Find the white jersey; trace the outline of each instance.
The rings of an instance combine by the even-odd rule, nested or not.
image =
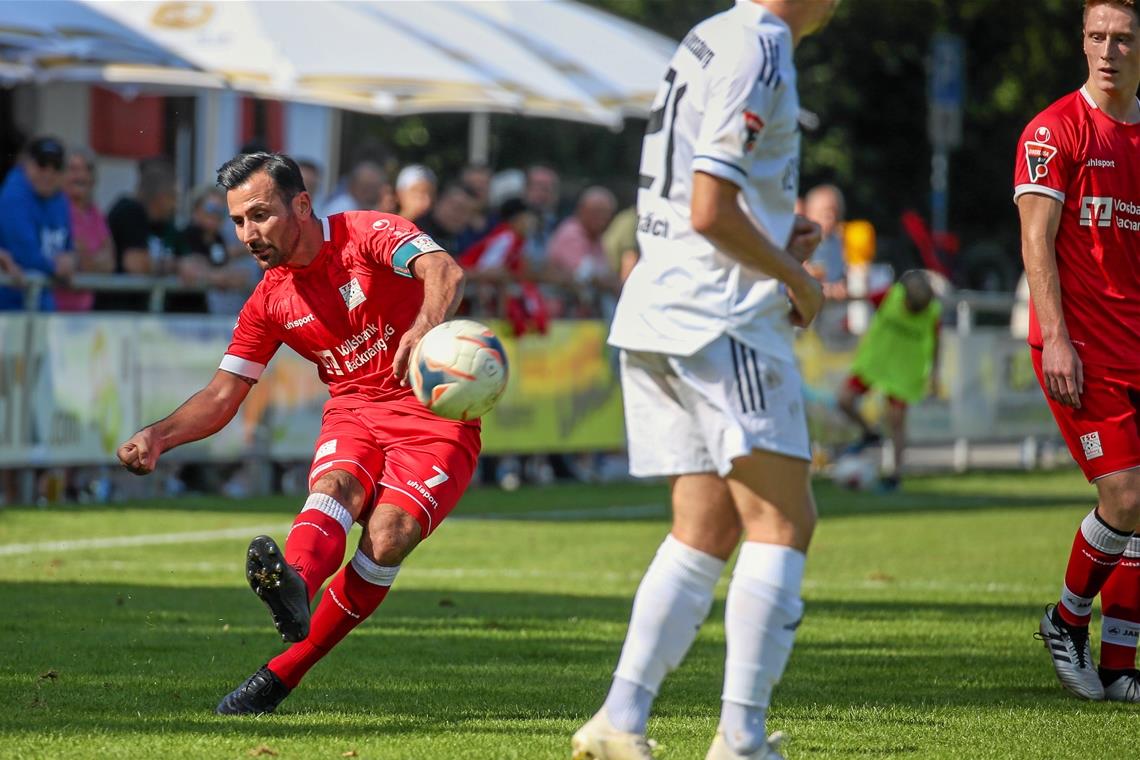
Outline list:
[[[777,246],[786,247],[792,230],[799,169],[799,108],[790,29],[781,19],[749,0],[738,0],[735,7],[699,23],[684,38],[657,93],[643,145],[638,198],[640,260],[623,287],[608,342],[618,348],[690,356],[725,333],[761,353],[794,362],[788,298],[781,283],[735,261],[691,228],[692,174],[698,170],[740,185],[742,205]]]

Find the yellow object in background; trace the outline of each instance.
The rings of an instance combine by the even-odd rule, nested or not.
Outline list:
[[[844,224],[844,258],[849,266],[865,266],[873,262],[876,252],[876,232],[872,224],[866,220],[850,220]]]

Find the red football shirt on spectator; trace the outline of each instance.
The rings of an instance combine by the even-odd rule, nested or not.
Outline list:
[[[1062,202],[1063,208],[1055,243],[1063,313],[1070,338],[1083,362],[1107,367],[1140,368],[1140,124],[1124,124],[1103,113],[1083,89],[1059,99],[1028,123],[1017,146],[1014,199],[1025,193],[1043,194]],[[1031,308],[1028,344],[1040,349],[1042,337],[1035,310]]]

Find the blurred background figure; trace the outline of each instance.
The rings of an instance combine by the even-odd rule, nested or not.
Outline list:
[[[484,164],[468,164],[461,171],[459,181],[468,189],[475,200],[475,207],[468,225],[468,230],[460,237],[459,244],[461,249],[466,249],[487,234],[497,222],[490,204],[490,192],[493,175],[491,168]]]
[[[427,214],[435,202],[438,185],[437,175],[425,166],[418,164],[412,164],[402,169],[397,178],[395,190],[397,203],[397,213],[407,219],[418,219]]]
[[[227,209],[224,196],[215,186],[200,189],[194,199],[190,223],[181,231],[182,245],[186,253],[180,273],[187,283],[206,285],[210,288],[205,295],[206,312],[217,314],[237,314],[249,293],[260,277],[261,272],[255,261],[242,247],[227,246],[222,230],[227,221]]]
[[[616,294],[618,287],[617,273],[612,267],[602,243],[602,236],[613,218],[616,208],[616,199],[612,192],[602,186],[590,186],[583,191],[576,206],[574,214],[562,222],[551,237],[548,246],[548,260],[550,272],[561,281],[579,287],[578,302],[574,309],[584,314],[603,294]]]
[[[69,205],[77,273],[93,273],[108,274],[114,272],[115,264],[114,251],[108,226],[105,217],[92,198],[95,182],[95,164],[93,155],[87,149],[72,149],[67,158],[63,186]],[[75,312],[92,310],[95,298],[94,292],[74,290],[64,287],[57,287],[55,293],[57,310]]]
[[[821,242],[807,263],[808,270],[823,284],[825,298],[841,299],[846,297],[846,265],[844,257],[843,231],[846,209],[843,192],[833,184],[816,185],[805,195],[803,206],[803,215],[820,225],[822,237]]]
[[[868,390],[875,389],[883,395],[887,403],[885,418],[893,449],[892,469],[882,481],[885,490],[896,490],[900,482],[906,439],[906,422],[908,406],[938,393],[937,374],[940,322],[942,307],[926,274],[918,269],[907,272],[880,298],[874,299],[878,308],[873,316],[868,330],[860,342],[850,376],[837,393],[839,409],[860,428],[861,439],[849,449],[852,454],[881,441],[881,436],[859,411],[858,401]]]
[[[388,183],[388,176],[379,164],[370,160],[364,160],[354,165],[350,173],[343,193],[337,195],[329,200],[323,209],[326,215],[330,215],[352,210],[379,210],[385,198],[385,187]]]
[[[618,274],[619,283],[624,283],[641,256],[637,238],[638,216],[636,206],[630,206],[615,215],[602,237],[602,243],[611,268]]]
[[[175,171],[171,163],[162,157],[140,161],[136,194],[123,196],[112,206],[107,218],[114,245],[116,261],[115,272],[124,274],[162,276],[176,273],[178,257],[183,251],[175,220],[175,213],[179,196]],[[97,310],[145,311],[149,300],[145,293],[122,293],[104,292],[97,295],[95,305]],[[191,293],[172,297],[168,304],[191,311],[204,310],[202,299]]]
[[[460,251],[460,239],[469,229],[469,225],[476,208],[476,199],[467,187],[456,181],[445,186],[438,198],[427,213],[413,220],[420,229],[428,234],[447,251],[455,257]]]
[[[323,181],[324,173],[320,165],[312,159],[302,158],[297,160],[303,179],[306,190],[310,195],[314,212],[317,216],[325,216],[322,204],[324,197]]]
[[[39,272],[66,284],[76,268],[69,204],[62,190],[65,149],[59,139],[44,136],[32,139],[21,153],[18,165],[11,170],[0,187],[0,247],[6,254],[0,262],[0,266],[6,273]],[[0,311],[24,308],[24,293],[18,289],[0,286]],[[53,310],[55,305],[54,293],[46,287],[41,293],[39,306],[40,310]]]
[[[537,225],[525,251],[531,271],[542,272],[546,265],[547,247],[559,220],[558,211],[560,196],[560,177],[554,169],[545,165],[537,164],[529,167],[526,171],[523,200],[537,215]]]

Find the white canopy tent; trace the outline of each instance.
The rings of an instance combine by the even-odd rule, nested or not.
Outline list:
[[[84,81],[142,85],[158,85],[165,89],[216,87],[224,86],[221,80],[198,69],[189,61],[143,35],[89,7],[79,0],[0,0],[0,83],[12,85],[24,82]]]

